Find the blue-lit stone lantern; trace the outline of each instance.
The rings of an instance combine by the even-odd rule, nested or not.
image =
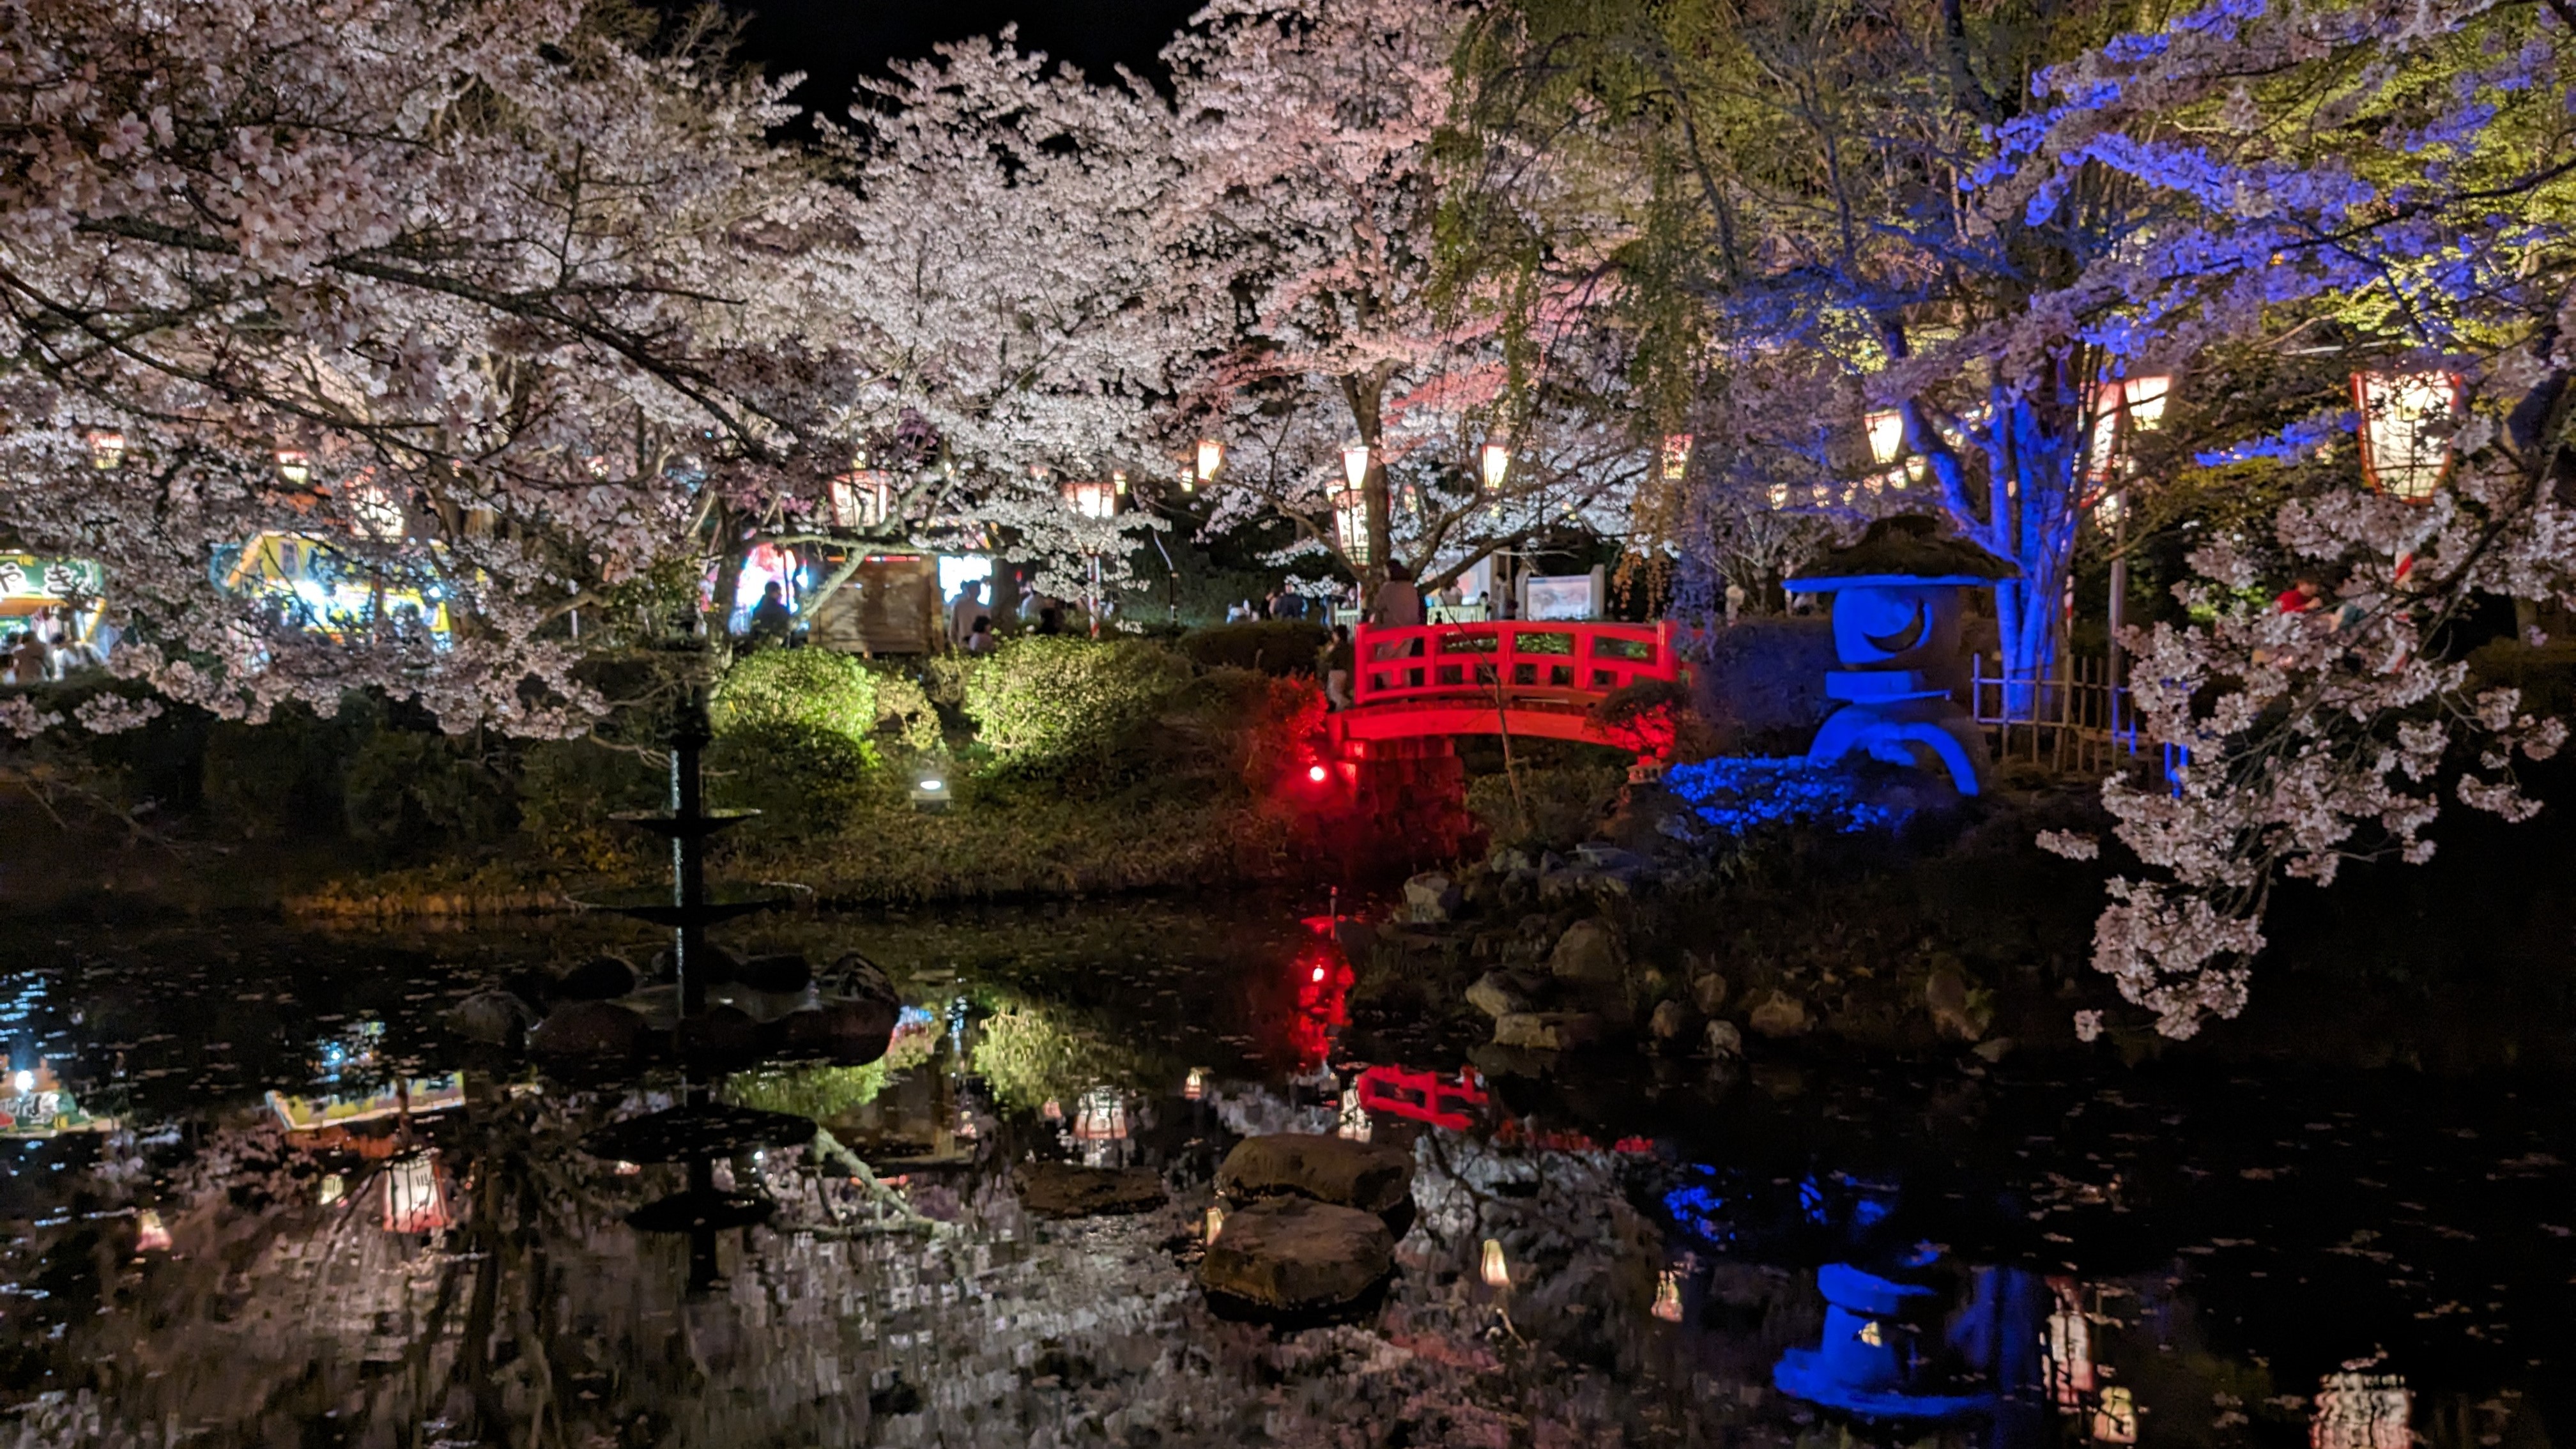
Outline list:
[[[1857,545],[1826,554],[1811,571],[1784,583],[1789,592],[1833,595],[1832,624],[1840,669],[1827,675],[1826,694],[1843,706],[1825,721],[1808,753],[1809,764],[1829,767],[1857,751],[1882,762],[1941,768],[1962,795],[1976,795],[1988,760],[1983,734],[1959,699],[1968,684],[1961,655],[1961,624],[1966,590],[2015,576],[2014,566],[1963,540],[1941,536],[1936,519],[1906,514],[1873,522]]]

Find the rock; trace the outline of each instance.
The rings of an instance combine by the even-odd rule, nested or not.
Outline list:
[[[764,993],[797,993],[813,983],[814,977],[806,957],[799,953],[777,953],[747,958],[732,980],[736,983]]]
[[[1812,1020],[1805,1003],[1786,992],[1775,988],[1751,1010],[1746,1022],[1755,1033],[1771,1038],[1785,1038],[1806,1034],[1812,1027]]]
[[[558,1001],[607,1001],[633,993],[638,983],[637,971],[629,961],[612,953],[592,957],[558,977],[552,986],[552,995]]]
[[[498,1046],[516,1046],[537,1019],[535,1011],[523,1000],[507,991],[485,990],[466,997],[448,1012],[447,1023],[450,1030],[469,1041]]]
[[[734,981],[742,965],[742,958],[738,953],[721,946],[702,943],[700,955],[692,960],[692,968],[701,984],[710,985]],[[653,975],[658,980],[671,980],[675,974],[674,956],[670,948],[666,947],[657,952],[652,962]]]
[[[1450,876],[1441,872],[1426,872],[1408,879],[1403,886],[1408,921],[1418,924],[1445,924],[1451,921],[1462,902],[1461,892]]]
[[[1362,1298],[1392,1271],[1393,1237],[1384,1221],[1372,1213],[1291,1196],[1260,1201],[1229,1214],[1203,1257],[1197,1274],[1204,1289],[1256,1308],[1276,1312],[1299,1312],[1343,1306]]]
[[[1495,849],[1489,857],[1489,868],[1498,875],[1515,880],[1535,877],[1538,867],[1526,851],[1516,847],[1505,846]]]
[[[2017,1045],[2012,1037],[1997,1037],[1978,1044],[1971,1049],[1974,1054],[1989,1064],[1999,1063]]]
[[[1042,1162],[1022,1166],[1017,1175],[1017,1188],[1024,1209],[1042,1216],[1063,1217],[1137,1213],[1159,1207],[1169,1199],[1159,1174],[1148,1168],[1096,1168],[1061,1162]]]
[[[858,951],[849,951],[837,958],[825,975],[825,985],[830,994],[837,997],[881,1002],[890,1008],[899,1008],[900,999],[887,974],[871,960]]]
[[[1708,1022],[1704,1034],[1706,1050],[1713,1056],[1724,1058],[1739,1057],[1743,1050],[1743,1039],[1741,1031],[1733,1022],[1720,1019]]]
[[[861,1065],[881,1059],[889,1047],[897,1010],[879,1001],[835,998],[812,1009],[793,1012],[777,1019],[767,1030],[778,1050],[797,1055],[823,1055],[842,1065]]]
[[[1492,1017],[1534,1010],[1536,1004],[1531,995],[1511,977],[1501,972],[1488,971],[1469,987],[1465,995],[1468,1002]]]
[[[1721,974],[1709,973],[1695,977],[1691,983],[1692,1002],[1704,1016],[1714,1017],[1719,1015],[1728,999],[1730,988],[1727,979]]]
[[[1680,1001],[1667,999],[1657,1004],[1649,1018],[1649,1034],[1658,1041],[1668,1043],[1678,1041],[1687,1034],[1692,1016],[1691,1009]]]
[[[1618,937],[1607,923],[1597,919],[1575,921],[1558,940],[1549,960],[1549,970],[1558,978],[1588,984],[1615,984],[1623,980],[1623,954]]]
[[[676,1031],[680,1051],[687,1057],[713,1059],[740,1059],[758,1056],[761,1043],[761,1030],[755,1019],[735,1006],[717,1005],[695,1015],[683,1018]]]
[[[1601,1039],[1604,1029],[1602,1018],[1590,1013],[1542,1012],[1523,1012],[1501,1016],[1496,1019],[1493,1043],[1500,1046],[1552,1051],[1575,1050],[1593,1045]]]
[[[1978,993],[1972,992],[1964,975],[1955,969],[1944,967],[1935,970],[1925,985],[1925,1002],[1937,1028],[1960,1039],[1973,1042],[1982,1037],[1991,1020],[1991,1007],[1977,1000]]]
[[[1301,1134],[1274,1134],[1243,1139],[1229,1154],[1216,1175],[1216,1190],[1227,1197],[1241,1199],[1294,1195],[1370,1213],[1384,1213],[1410,1202],[1414,1162],[1408,1150],[1388,1144],[1355,1142],[1341,1137]]]
[[[528,1047],[537,1054],[570,1059],[599,1060],[632,1059],[645,1051],[648,1031],[641,1015],[608,1001],[567,1002],[547,1015],[528,1035]]]
[[[1642,873],[1650,867],[1650,861],[1634,852],[1602,842],[1586,842],[1576,846],[1576,856],[1581,863],[1596,870],[1622,872],[1633,874]]]

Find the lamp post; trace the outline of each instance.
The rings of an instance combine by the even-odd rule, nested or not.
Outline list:
[[[2352,375],[2353,393],[2361,418],[2360,439],[2363,476],[2368,487],[2411,504],[2429,504],[2446,479],[2453,453],[2452,431],[2465,403],[2465,385],[2459,375],[2443,371],[2400,373],[2365,371]]]
[[[1342,451],[1345,486],[1332,495],[1336,532],[1347,557],[1359,568],[1365,569],[1375,561],[1367,495],[1365,485],[1372,463],[1372,449],[1364,442],[1346,446]]]
[[[2128,583],[2125,496],[2120,487],[2128,471],[2127,445],[2136,433],[2158,425],[2173,383],[2168,375],[2124,378],[2104,390],[2109,406],[2096,413],[2094,447],[2094,475],[2099,484],[2112,489],[2101,499],[2113,534],[2113,553],[2110,561],[2107,608],[2107,716],[2115,741],[2121,732],[2120,692],[2124,670],[2124,649],[2121,641]]]
[[[1062,497],[1078,516],[1094,521],[1110,519],[1117,513],[1123,478],[1110,480],[1066,480],[1061,486]],[[1101,572],[1098,551],[1086,547],[1085,554],[1088,572],[1088,590],[1086,604],[1091,636],[1096,639],[1100,634]]]

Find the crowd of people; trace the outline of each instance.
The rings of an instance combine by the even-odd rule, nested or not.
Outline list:
[[[0,643],[0,682],[25,686],[59,680],[73,672],[102,665],[105,658],[96,642],[76,636],[68,620],[52,610],[29,617],[23,627],[11,629]]]

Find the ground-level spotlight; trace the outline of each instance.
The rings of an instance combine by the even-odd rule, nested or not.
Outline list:
[[[912,804],[917,811],[944,811],[948,806],[950,798],[948,783],[940,772],[924,771],[915,776],[910,793]]]

